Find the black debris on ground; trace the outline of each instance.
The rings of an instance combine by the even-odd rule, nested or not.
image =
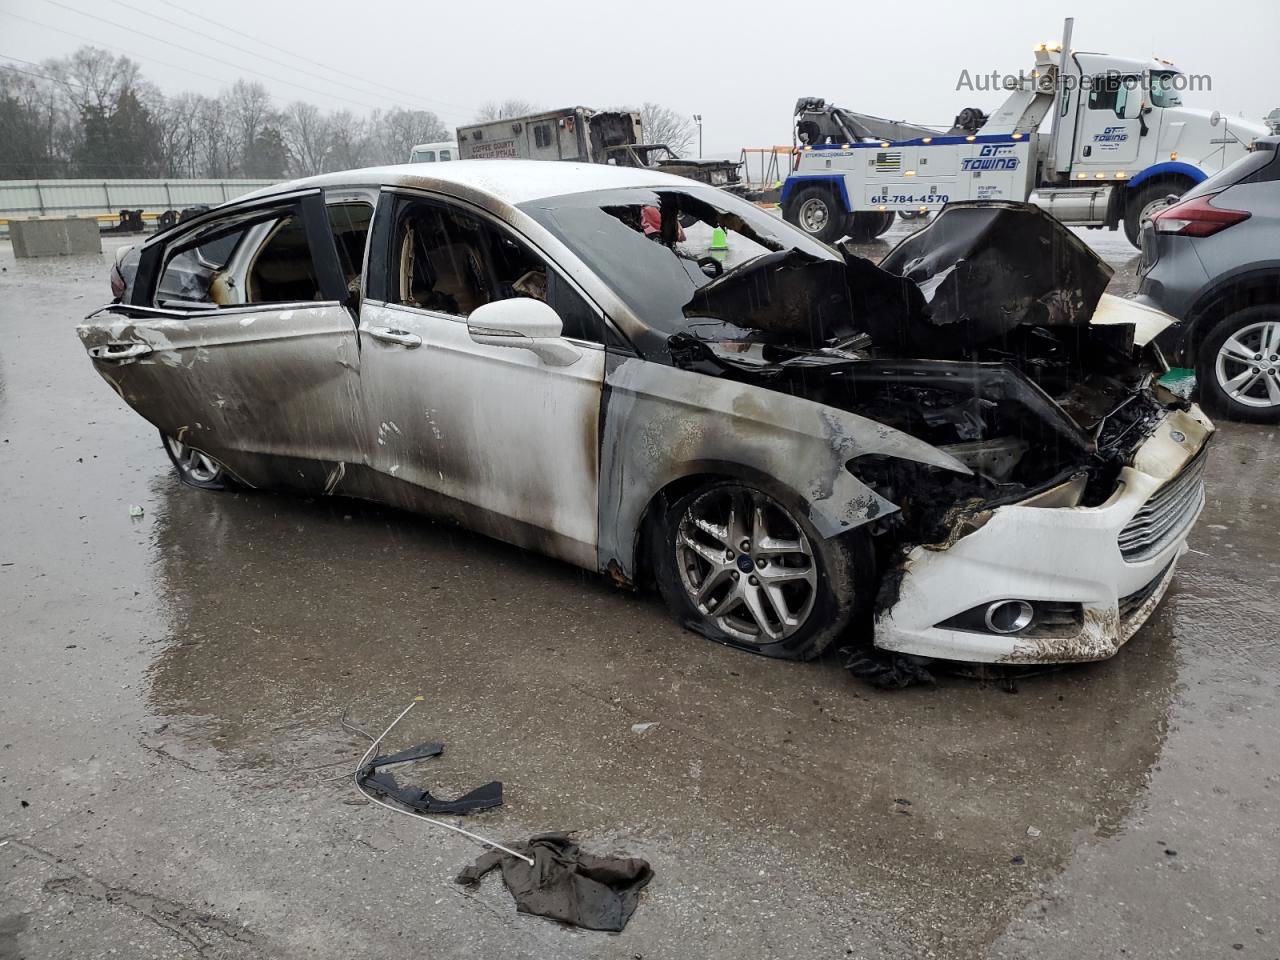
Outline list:
[[[919,658],[868,648],[855,649],[845,648],[840,651],[847,656],[845,667],[855,676],[878,689],[893,690],[919,685],[933,686],[936,680]]]
[[[401,786],[390,772],[390,768],[441,755],[444,748],[441,743],[426,743],[389,755],[375,758],[360,769],[358,779],[359,787],[401,804],[420,813],[462,815],[499,806],[503,803],[502,782],[490,782],[453,800],[443,800],[432,795],[428,790],[412,786]]]
[[[640,892],[652,880],[653,872],[647,861],[635,858],[598,857],[582,851],[569,834],[554,832],[536,835],[524,843],[510,845],[513,850],[533,858],[533,865],[501,851],[493,851],[482,856],[458,875],[455,881],[461,884],[474,884],[495,867],[501,867],[504,883],[514,898],[519,912],[541,916],[587,929],[617,932],[623,930],[637,906]]]

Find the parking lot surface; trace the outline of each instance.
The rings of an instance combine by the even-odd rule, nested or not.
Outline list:
[[[774,662],[715,645],[674,625],[656,596],[630,594],[568,566],[396,511],[343,500],[197,491],[178,484],[153,431],[94,373],[75,335],[75,322],[106,299],[112,240],[101,257],[16,261],[0,241],[0,818],[0,957],[350,957],[513,958],[1280,957],[1280,549],[1280,461],[1274,429],[1223,423],[1208,473],[1208,502],[1165,605],[1113,660],[1001,684],[942,675],[937,686],[883,694],[850,677],[836,656],[809,665]],[[447,752],[421,772],[423,784],[449,797],[492,779],[505,781],[506,805],[467,824],[500,840],[571,829],[589,851],[646,857],[657,874],[623,934],[589,933],[518,914],[496,874],[472,891],[452,878],[482,851],[468,840],[358,801],[347,776],[366,744],[338,720],[377,732],[417,694],[426,698],[396,731],[394,746],[442,740]],[[1118,268],[1113,290],[1132,289],[1133,252],[1120,236],[1084,233]]]

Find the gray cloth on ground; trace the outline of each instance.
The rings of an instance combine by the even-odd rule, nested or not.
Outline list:
[[[583,852],[567,833],[544,833],[532,837],[523,844],[508,844],[514,850],[533,858],[534,866],[501,851],[492,851],[480,857],[457,876],[456,883],[473,884],[495,867],[501,866],[504,883],[513,896],[519,912],[541,916],[588,929],[618,932],[624,928],[636,908],[641,890],[654,876],[646,860],[634,858],[599,857]]]

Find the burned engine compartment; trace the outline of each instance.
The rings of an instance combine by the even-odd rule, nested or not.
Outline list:
[[[685,316],[728,320],[753,332],[743,341],[715,342],[680,333],[667,341],[673,364],[806,398],[853,413],[912,435],[949,453],[973,471],[972,476],[900,460],[861,456],[848,463],[851,472],[901,509],[874,522],[873,533],[897,533],[888,540],[928,544],[954,538],[960,520],[1011,502],[1036,501],[1046,506],[1097,506],[1113,493],[1120,470],[1168,411],[1188,404],[1154,383],[1166,367],[1155,348],[1135,341],[1135,324],[1090,322],[1113,272],[1087,246],[1049,215],[1027,204],[975,202],[949,205],[932,224],[903,241],[877,266],[843,246],[843,263],[817,260],[798,250],[761,257],[728,272],[696,291]]]

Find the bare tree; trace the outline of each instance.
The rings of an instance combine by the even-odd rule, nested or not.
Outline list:
[[[52,79],[52,83],[44,82],[51,110],[43,116],[53,154],[57,157],[64,175],[70,171],[67,165],[71,156],[83,146],[85,133],[84,122],[87,116],[103,116],[113,111],[121,95],[139,84],[140,66],[126,56],[116,56],[105,50],[85,45],[66,57],[47,59],[41,65],[41,72]]]
[[[59,132],[63,129],[67,106],[59,88],[53,84],[5,67],[0,67],[0,178],[35,178],[53,173],[65,175],[64,159],[59,152]]]
[[[130,175],[224,178],[251,175],[270,179],[290,173],[305,175],[384,162],[403,163],[416,143],[452,139],[452,133],[433,112],[398,108],[362,116],[349,110],[325,113],[308,103],[294,102],[282,113],[276,110],[266,86],[242,79],[214,98],[188,92],[167,96],[142,79],[139,67],[131,60],[87,45],[66,57],[43,61],[39,74],[0,67],[0,178],[66,176],[88,166],[108,177],[115,168],[139,171]],[[527,104],[509,100],[493,110],[521,112],[533,109]]]
[[[45,62],[45,71],[59,80],[69,101],[80,111],[93,107],[101,111],[109,110],[125,90],[138,87],[140,66],[126,56],[116,56],[105,50],[90,46],[83,46],[65,58]]]
[[[481,105],[476,114],[475,121],[482,122],[519,117],[539,112],[540,108],[528,101],[517,99],[507,99],[502,101],[489,101]]]
[[[690,118],[672,109],[653,102],[645,102],[639,110],[642,122],[644,139],[649,143],[666,144],[676,155],[683,155],[689,151],[696,138],[696,129]]]
[[[198,142],[203,177],[221,178],[230,177],[238,161],[237,150],[230,141],[231,133],[228,107],[223,98],[214,98],[199,96],[196,103]]]
[[[274,113],[269,92],[263,84],[239,79],[224,97],[226,114],[237,150],[237,164],[241,170],[252,163],[251,156],[262,132],[269,124]]]
[[[167,97],[151,84],[143,83],[138,95],[154,121],[157,140],[156,147],[160,174],[166,177],[189,176],[193,129],[184,122],[184,115],[190,107],[191,94],[184,94],[173,97]]]
[[[376,111],[370,116],[371,142],[371,161],[375,163],[404,163],[408,161],[411,149],[415,144],[449,139],[453,136],[436,114],[429,111],[397,108],[386,112]]]
[[[332,113],[327,119],[330,137],[330,147],[327,157],[326,170],[341,170],[358,168],[372,162],[369,155],[370,139],[370,124],[366,119],[355,115],[348,109]]]
[[[174,176],[187,177],[198,177],[202,169],[203,156],[200,133],[200,109],[201,97],[189,91],[168,99],[163,122],[171,128],[165,134],[171,144],[171,164]]]
[[[36,81],[28,75],[0,66],[0,178],[7,179],[35,178],[47,173],[58,162],[54,134],[58,113],[58,93],[50,84]]]
[[[326,161],[333,144],[332,126],[329,118],[324,116],[315,105],[296,100],[286,108],[282,117],[282,132],[289,155],[290,172],[296,176],[309,176],[321,173],[326,169]]]

